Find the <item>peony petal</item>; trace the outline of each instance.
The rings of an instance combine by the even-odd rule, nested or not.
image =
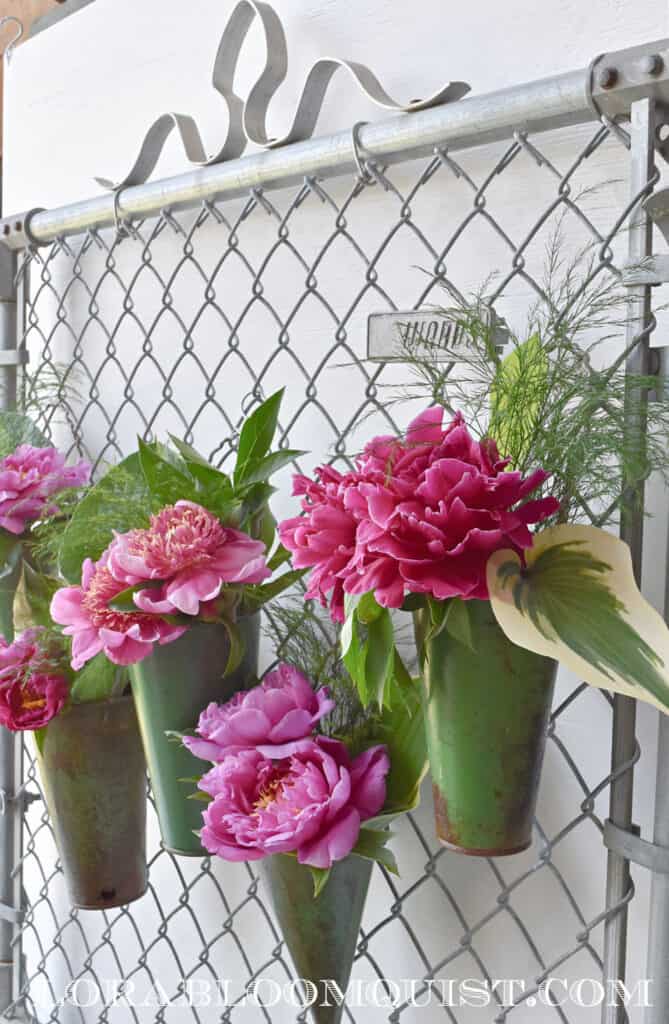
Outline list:
[[[326,833],[299,847],[297,853],[299,863],[323,869],[329,869],[335,861],[341,860],[348,856],[356,843],[360,832],[360,816],[355,808],[350,807],[334,822]]]

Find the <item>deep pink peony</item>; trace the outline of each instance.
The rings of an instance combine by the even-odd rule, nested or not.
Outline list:
[[[128,587],[146,581],[163,581],[163,586],[142,590],[135,594],[135,602],[142,611],[160,614],[182,613],[197,616],[201,605],[219,596],[224,583],[251,584],[261,583],[271,575],[265,560],[265,544],[242,532],[222,525],[216,516],[195,503],[180,500],[173,506],[166,507],[152,517],[148,529],[137,529],[117,536],[109,548],[109,569],[114,578]]]
[[[405,439],[376,438],[366,447],[353,472],[341,474],[328,467],[318,469],[316,482],[297,476],[293,493],[303,495],[303,516],[287,520],[278,527],[282,543],[292,552],[295,568],[313,567],[306,596],[330,603],[332,617],[341,622],[344,616],[344,594],[373,592],[381,606],[400,607],[407,592],[425,593],[437,598],[487,599],[486,564],[493,551],[509,547],[520,554],[533,543],[528,526],[555,514],[560,505],[554,497],[527,500],[550,476],[539,468],[525,478],[518,472],[508,470],[492,440],[476,441],[470,434],[460,414],[443,430],[441,408],[429,408],[412,423]]]
[[[15,451],[0,461],[0,526],[14,535],[21,535],[29,524],[45,514],[52,514],[57,508],[51,500],[57,493],[69,488],[81,486],[88,482],[91,470],[90,464],[84,460],[73,466],[65,466],[65,457],[53,447],[38,448],[24,444],[17,447]]]
[[[45,655],[37,641],[40,630],[27,630],[10,645],[0,636],[0,724],[13,731],[35,730],[44,726],[59,713],[67,700],[69,692],[69,682],[62,676],[50,671]]]
[[[276,853],[296,852],[299,863],[325,869],[348,855],[356,844],[362,822],[378,814],[386,799],[386,776],[391,766],[384,746],[373,747],[351,760],[345,745],[338,741],[320,737],[299,743],[290,756],[273,761],[254,750],[245,750],[227,756],[200,780],[199,788],[214,798],[203,812],[202,844],[210,852],[230,861],[251,861]]]
[[[89,660],[102,651],[110,661],[120,665],[127,665],[140,661],[151,653],[154,643],[165,644],[175,640],[184,633],[186,627],[173,625],[160,617],[141,613],[116,612],[109,607],[109,601],[126,588],[126,584],[117,580],[111,574],[108,566],[109,548],[96,564],[87,558],[82,567],[82,585],[58,589],[52,600],[50,612],[54,621],[64,626],[64,634],[72,636],[72,667],[77,671]]]
[[[319,720],[336,706],[325,687],[315,693],[307,678],[296,667],[281,663],[277,669],[267,675],[263,683],[249,691],[238,692],[224,705],[212,703],[201,713],[197,729],[198,737],[184,736],[183,743],[195,756],[215,763],[222,761],[226,755],[247,748],[261,748],[264,756],[271,756],[274,747],[281,744],[284,757],[286,745],[309,737]]]
[[[356,478],[354,474],[343,475],[332,467],[324,466],[316,470],[317,479],[313,481],[302,475],[295,475],[293,483],[293,495],[303,497],[302,507],[306,515],[288,519],[279,524],[278,531],[281,542],[293,554],[292,563],[295,569],[311,568],[305,599],[318,599],[324,607],[329,602],[333,620],[344,622],[344,584],[356,547],[357,520],[352,511],[345,506],[346,489]]]

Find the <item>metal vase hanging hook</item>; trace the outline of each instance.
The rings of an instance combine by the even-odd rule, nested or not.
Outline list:
[[[11,60],[15,46],[24,34],[24,26],[22,21],[18,17],[11,15],[0,17],[0,30],[7,24],[12,23],[17,27],[16,33],[2,51],[2,54],[8,65]]]

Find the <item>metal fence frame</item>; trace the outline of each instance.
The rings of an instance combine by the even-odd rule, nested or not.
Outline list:
[[[387,166],[415,157],[468,149],[512,137],[601,120],[607,130],[623,135],[631,151],[629,258],[636,265],[652,254],[652,223],[642,203],[659,180],[654,164],[664,106],[669,99],[669,76],[665,70],[669,39],[598,58],[590,67],[441,107],[362,126],[359,130],[318,138],[135,187],[49,211],[33,210],[0,220],[0,328],[0,369],[4,405],[14,403],[18,368],[23,359],[23,276],[16,273],[16,254],[92,229],[127,225],[165,210],[174,211],[304,183],[314,188],[331,177],[357,174],[360,169],[380,181]],[[635,702],[616,696],[614,703],[609,843],[605,929],[604,978],[625,978],[628,904],[633,894],[629,873],[633,844],[623,848],[619,835],[632,836],[633,767],[638,755],[635,733]],[[8,732],[0,729],[0,1006],[7,1006],[20,998],[22,980],[20,944],[17,940],[21,911],[20,849],[23,796],[19,746]],[[649,976],[654,984],[655,1005],[647,1017],[647,1024],[666,1024],[669,1006],[669,879],[658,856],[653,874],[653,908],[649,944]],[[628,326],[629,368],[634,373],[649,372],[649,337],[654,325],[649,285],[637,285],[631,289],[633,312]],[[669,845],[669,802],[664,785],[669,769],[669,726],[663,717],[659,752],[655,844]],[[638,515],[622,522],[622,533],[632,548],[635,570],[641,574],[642,518]],[[627,1018],[622,1006],[603,1008],[602,1024],[621,1024]],[[649,61],[649,55],[659,55],[661,68]],[[619,123],[630,119],[630,135]],[[630,424],[630,429],[643,429],[643,424]]]

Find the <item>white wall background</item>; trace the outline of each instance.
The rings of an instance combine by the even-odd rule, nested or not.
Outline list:
[[[119,179],[130,165],[147,125],[158,114],[170,109],[194,114],[212,151],[223,134],[221,105],[208,80],[216,46],[233,6],[232,0],[198,0],[187,7],[173,0],[100,0],[18,49],[7,71],[3,208],[9,213],[37,206],[51,207],[96,194],[94,174]],[[529,0],[444,5],[440,0],[415,0],[409,5],[378,0],[281,0],[275,4],[284,21],[290,50],[290,76],[272,107],[270,125],[279,135],[292,112],[308,68],[317,57],[329,54],[367,62],[397,98],[420,96],[446,78],[469,80],[477,93],[585,65],[598,53],[663,36],[669,27],[666,0],[590,0],[546,0],[539,6]],[[598,694],[582,699],[563,723],[563,733],[592,786],[607,772],[609,717]],[[564,867],[588,917],[603,907],[604,857],[591,835],[561,849]],[[577,929],[559,892],[542,877],[519,898],[519,908],[549,948],[553,937],[573,935]],[[439,863],[474,921],[494,903],[495,888],[484,865],[450,856]],[[605,222],[625,202],[625,167],[619,146],[603,149],[589,165],[583,182],[611,183],[592,201],[591,212]],[[551,747],[543,779],[540,815],[550,831],[573,814],[581,798]],[[648,837],[652,816],[656,715],[642,706],[638,731],[644,750],[636,791],[636,819]],[[529,197],[537,199],[537,172],[529,160],[501,179],[495,196],[507,224],[522,224]],[[450,270],[463,288],[476,286],[497,261],[494,244],[484,235],[468,238],[451,259]],[[492,930],[482,943],[499,976],[533,976],[534,962],[521,950],[512,927]],[[462,930],[426,897],[414,918],[433,960],[455,944]],[[328,101],[319,131],[335,130],[378,115],[339,81]],[[631,910],[629,980],[644,978],[648,897],[645,873],[634,871],[640,893]],[[647,588],[659,601],[666,523],[662,515],[649,525]],[[385,968],[402,976],[421,971],[399,930],[391,930],[384,944]],[[420,210],[428,226],[458,215],[467,199],[454,185],[452,191],[430,193],[432,205]],[[329,324],[313,311],[297,320],[291,332],[296,344],[314,357]],[[385,269],[396,295],[412,301],[418,287],[409,252]],[[355,228],[371,244],[388,220],[387,200],[374,194]],[[588,135],[581,129],[550,141],[550,155],[563,167]],[[240,76],[240,92],[253,80],[264,59],[258,36],[251,34]],[[326,453],[330,439],[322,424],[306,422],[304,430],[316,461]],[[420,871],[422,853],[405,836],[396,852],[409,877]],[[293,285],[289,268],[280,263],[269,278],[277,307]],[[156,930],[155,906],[147,899],[136,906],[137,924],[147,938]],[[161,176],[183,170],[183,156],[171,141],[158,168]],[[520,287],[509,297],[507,315],[520,322],[531,296]],[[370,903],[370,921],[382,918],[389,896],[377,878]],[[372,302],[357,312],[348,330],[353,344],[362,351],[364,314],[376,308]],[[256,218],[244,243],[257,254],[266,246],[266,227]],[[165,322],[158,339],[164,353],[178,349],[180,338],[174,322]],[[215,931],[222,913],[215,899],[201,900],[202,921]],[[163,859],[155,869],[161,893],[175,890],[175,874]],[[324,228],[326,213],[313,203],[303,241]],[[330,266],[332,294],[345,295],[347,265]],[[321,393],[339,404],[350,398],[336,381],[323,380]],[[248,281],[232,273],[224,292],[232,307]],[[490,165],[491,153],[470,156],[467,169],[480,177]],[[513,1024],[543,1024],[542,1010],[512,1013]],[[88,441],[94,449],[102,439],[103,423],[90,420]],[[579,960],[568,967],[572,977],[592,976],[591,965]],[[464,1012],[458,1020],[488,1023],[490,1010]],[[203,262],[216,260],[216,238],[203,241]],[[181,382],[185,406],[197,382],[186,375]],[[444,1011],[424,1009],[420,1021],[440,1021]],[[123,443],[130,444],[136,425],[129,418],[124,425]],[[259,317],[255,334],[261,347],[269,325]],[[242,876],[226,875],[226,891],[245,884]],[[59,356],[66,359],[72,342],[64,337],[57,341]],[[103,338],[90,334],[91,358],[102,349]],[[594,1021],[594,1011],[572,1011],[574,1021]],[[203,448],[211,440],[206,418],[199,424]],[[431,809],[426,799],[420,816],[429,834]],[[158,256],[170,262],[169,240],[162,240]],[[167,958],[157,966],[173,981],[172,962]],[[139,380],[149,396],[156,385],[147,374]],[[188,1011],[173,1010],[167,1020],[190,1020]],[[193,950],[194,936],[183,928],[179,939]],[[69,313],[73,321],[83,314],[74,297]],[[286,367],[277,367],[277,383],[285,383]],[[176,426],[167,415],[160,420],[162,430]],[[139,342],[124,333],[130,354]],[[517,863],[502,868],[508,878],[519,868]],[[248,941],[262,941],[249,924]],[[228,959],[226,975],[240,968]],[[206,323],[199,344],[207,349]],[[92,935],[98,924],[85,914]],[[187,285],[182,285],[181,300],[188,303]],[[146,288],[140,299],[154,301]],[[606,817],[605,801],[597,809]]]

